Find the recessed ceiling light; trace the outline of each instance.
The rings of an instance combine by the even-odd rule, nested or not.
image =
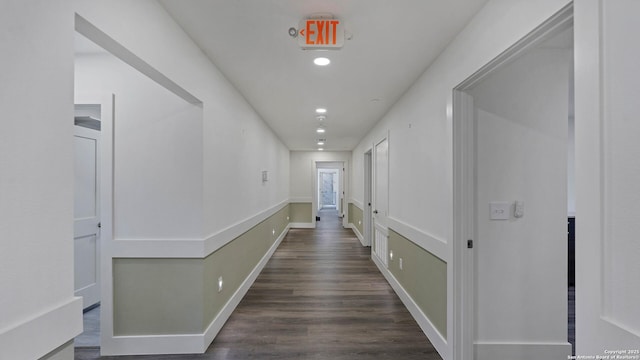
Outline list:
[[[324,149],[322,148],[318,148],[318,151],[324,151]]]
[[[320,127],[318,128],[317,129],[317,133],[324,133],[325,131],[325,129],[321,127]]]
[[[317,108],[316,111],[316,113],[321,114],[323,114],[327,112],[327,109],[325,108]]]
[[[317,144],[318,145],[322,146],[322,145],[326,144],[322,141],[318,141]]]
[[[331,61],[328,58],[324,57],[319,57],[314,59],[314,63],[319,66],[325,66],[329,65]]]

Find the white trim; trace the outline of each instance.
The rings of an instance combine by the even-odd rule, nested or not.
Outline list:
[[[450,353],[449,346],[446,339],[439,332],[428,318],[422,311],[411,297],[393,275],[384,265],[381,261],[374,256],[371,257],[382,274],[402,301],[429,340],[443,359],[450,359]]]
[[[206,253],[201,257],[206,257],[251,229],[263,221],[281,210],[289,204],[289,200],[284,200],[278,204],[253,216],[241,221],[207,237],[205,241],[204,252]]]
[[[291,228],[308,228],[312,229],[315,228],[315,223],[290,223],[289,226]]]
[[[426,250],[447,263],[449,262],[449,253],[447,241],[436,237],[390,216],[387,219],[388,228],[392,229],[415,244]]]
[[[252,285],[279,246],[282,241],[287,234],[291,226],[287,226],[267,252],[238,289],[225,305],[208,327],[204,334],[206,347],[203,349],[203,353],[209,345],[214,339]]]
[[[365,211],[363,210],[364,208],[363,203],[355,199],[350,199],[348,203],[351,203],[358,207],[360,210]]]
[[[352,229],[359,240],[363,246],[369,246],[365,244],[364,237],[359,231],[356,225],[352,223],[348,223],[346,227]]]
[[[139,355],[204,353],[219,332],[270,259],[290,229],[288,225],[237,290],[202,334],[181,334],[159,335],[127,336],[116,336],[111,339],[108,352],[103,351],[101,355]]]
[[[73,297],[67,301],[51,309],[45,311],[8,328],[0,329],[0,359],[38,359],[48,354],[53,350],[67,343],[82,332],[82,297]]]
[[[567,343],[478,343],[474,344],[475,360],[515,359],[567,359],[571,352],[571,344]]]
[[[278,204],[257,214],[234,224],[216,233],[210,235],[204,239],[117,239],[113,240],[113,257],[124,258],[205,258],[222,247],[284,208],[289,204],[289,200],[285,200]]]

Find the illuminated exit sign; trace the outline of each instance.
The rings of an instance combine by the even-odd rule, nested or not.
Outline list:
[[[338,49],[344,46],[344,30],[340,21],[336,19],[307,19],[300,22],[298,30],[298,44],[304,49]]]

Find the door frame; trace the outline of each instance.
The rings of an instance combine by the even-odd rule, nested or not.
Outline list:
[[[318,213],[318,207],[319,201],[318,197],[319,191],[319,184],[318,179],[319,169],[325,168],[328,169],[338,169],[339,182],[339,188],[338,193],[339,197],[337,200],[338,204],[342,199],[342,205],[337,205],[340,209],[339,216],[342,216],[342,226],[346,227],[348,220],[348,210],[344,200],[347,198],[347,192],[345,186],[345,174],[348,164],[346,160],[324,161],[313,160],[313,187],[312,212],[312,220],[313,228],[316,228],[316,217]]]
[[[101,186],[100,198],[101,228],[101,260],[101,275],[100,345],[101,349],[112,347],[113,331],[113,284],[112,253],[115,226],[114,221],[114,179],[115,121],[115,94],[108,94],[103,97],[101,104],[101,176],[100,180]]]
[[[476,196],[476,173],[475,142],[476,130],[474,118],[474,98],[466,92],[481,81],[519,56],[542,42],[573,25],[573,2],[563,8],[509,48],[481,68],[453,89],[452,121],[453,125],[453,271],[453,343],[452,348],[454,360],[474,359],[475,323],[475,251],[469,251],[467,240],[476,240],[475,210],[477,205]]]
[[[372,226],[373,222],[372,215],[373,208],[372,207],[372,188],[373,190],[372,181],[372,150],[370,147],[364,154],[364,188],[363,219],[364,245],[371,247],[372,245]]]
[[[83,310],[92,307],[101,302],[102,297],[101,284],[102,280],[101,269],[102,258],[101,244],[102,232],[100,228],[101,224],[102,199],[101,194],[101,178],[102,170],[101,157],[102,147],[101,130],[97,130],[84,128],[78,125],[74,125],[74,137],[79,136],[85,136],[81,133],[90,132],[88,133],[97,132],[96,139],[97,144],[96,153],[97,157],[95,162],[96,182],[96,214],[98,221],[96,233],[96,255],[95,264],[96,277],[95,279],[98,293],[96,302],[91,299],[90,304],[87,304],[86,295],[87,287],[79,289],[74,289],[74,295],[83,297]],[[98,105],[103,106],[98,101],[90,104],[82,102],[74,105]],[[74,252],[75,250],[76,224],[76,220],[74,215]],[[78,265],[74,260],[74,275]],[[74,167],[78,165],[77,162]],[[87,134],[86,136],[91,136]]]

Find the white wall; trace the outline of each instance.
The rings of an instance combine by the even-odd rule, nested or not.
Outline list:
[[[203,183],[203,236],[208,237],[287,200],[289,185],[289,151],[240,94],[173,20],[157,2],[150,0],[132,1],[120,0],[98,1],[76,1],[76,12],[167,77],[202,101],[203,105],[202,141],[204,154]],[[264,183],[260,180],[263,169],[269,171],[269,181]]]
[[[186,102],[107,52],[98,54],[82,54],[75,57],[75,103],[99,103],[105,94],[115,94],[114,199],[114,238],[119,239],[152,239],[197,238],[202,236],[202,198],[203,192],[202,157],[202,111],[200,107]]]
[[[539,358],[542,350],[556,358],[566,357],[571,351],[567,338],[567,188],[568,99],[572,49],[538,48],[529,51],[524,55],[487,77],[471,91],[476,109],[476,143],[477,199],[476,222],[477,230],[475,263],[476,360],[506,358],[506,353],[496,345],[513,347],[519,344],[532,348],[537,345],[540,350],[528,350]],[[490,220],[489,203],[493,201],[524,201],[524,216],[518,219],[511,215],[509,220]],[[522,354],[523,359],[532,357]]]
[[[66,1],[0,1],[0,117],[0,359],[36,359],[68,342],[82,330],[81,299],[73,298],[73,141],[73,21],[70,4]]]
[[[566,5],[570,1],[562,0],[529,1],[525,0],[492,0],[475,16],[469,24],[392,108],[387,114],[363,139],[353,151],[352,197],[358,201],[363,202],[363,185],[364,153],[371,148],[373,142],[389,134],[390,187],[389,196],[389,212],[391,223],[404,225],[402,229],[396,229],[447,262],[449,275],[453,269],[451,260],[453,249],[451,240],[453,231],[452,154],[452,90],[463,81]],[[453,337],[453,316],[452,301],[449,301],[447,340]],[[448,298],[453,297],[452,276],[448,278]],[[453,344],[449,340],[448,349],[451,353]],[[443,351],[445,360],[451,355]]]
[[[301,151],[290,151],[290,164],[291,168],[290,175],[290,197],[293,201],[308,202],[312,202],[314,196],[315,186],[315,179],[317,175],[315,162],[345,162],[345,168],[347,173],[343,182],[345,185],[345,191],[349,194],[349,164],[351,160],[351,152],[323,152]]]

